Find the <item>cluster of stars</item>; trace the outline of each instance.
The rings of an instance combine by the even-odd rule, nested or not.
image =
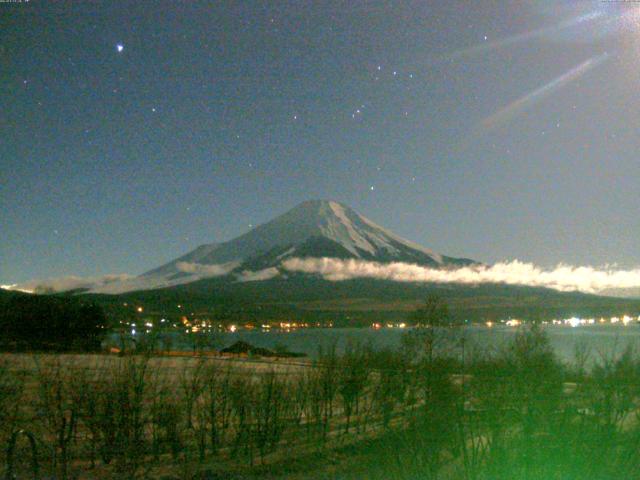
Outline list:
[[[383,65],[377,65],[375,69],[374,81],[380,81],[384,76],[386,70],[386,78],[390,80],[398,79],[402,78],[407,79],[414,79],[414,73],[403,73],[397,69],[391,69],[383,68]],[[349,113],[352,120],[364,120],[366,110],[373,111],[371,106],[375,106],[375,100],[372,102],[366,102],[360,103],[354,108]],[[120,42],[115,45],[115,50],[117,55],[123,54],[125,49],[125,44]],[[291,118],[294,122],[298,122],[301,118],[299,110],[291,114]],[[147,107],[151,113],[155,114],[159,112],[158,106],[153,104]],[[368,191],[372,192],[376,191],[376,185],[372,184],[365,184]],[[402,117],[409,117],[409,110],[404,109],[400,110]],[[120,90],[119,84],[112,89],[113,94],[118,94]],[[92,133],[92,129],[86,128],[83,133],[88,136]],[[251,170],[256,166],[251,160],[247,165]],[[25,87],[29,84],[28,79],[23,79],[22,82]],[[409,181],[413,184],[416,180],[416,177],[412,176]],[[240,141],[240,134],[235,134],[235,139]],[[125,79],[119,75],[118,80],[122,83]],[[377,167],[377,172],[381,171],[381,167]],[[89,145],[94,144],[90,138]],[[43,103],[37,102],[40,106]],[[251,223],[248,228],[252,228]],[[272,18],[271,23],[275,22]]]
[[[353,111],[352,115],[351,115],[354,120],[357,116],[361,116],[364,108],[365,108],[365,105],[361,103],[360,107]]]
[[[413,80],[416,74],[412,73],[403,73],[397,69],[393,70],[384,68],[383,65],[379,64],[375,68],[373,79],[378,83],[383,77],[384,71],[387,70],[387,78],[390,80],[408,79]],[[376,101],[365,102],[367,103],[361,103],[350,112],[351,119],[357,121],[361,121],[365,119],[365,114],[368,110],[373,113]],[[410,115],[410,110],[405,107],[400,111],[400,115],[404,118],[408,118]],[[376,184],[368,184],[365,189],[370,192],[376,192]],[[408,181],[412,184],[416,183],[417,179],[418,178],[414,175],[408,177]],[[294,120],[298,120],[298,115],[297,113],[292,115]],[[379,166],[375,168],[378,173],[382,170]],[[398,84],[405,88],[410,88],[405,84]],[[361,162],[357,158],[356,163],[360,164]]]
[[[378,65],[376,68],[376,74],[374,75],[374,79],[375,81],[379,81],[381,77],[380,76],[382,73],[382,65]],[[401,73],[397,70],[392,70],[392,77],[399,77]],[[407,75],[409,79],[413,79],[414,77],[414,73],[410,73]]]
[[[351,111],[351,120],[358,120],[363,118],[366,106],[365,102],[358,105],[358,107]],[[382,65],[377,65],[376,70],[376,74],[374,78],[377,82],[380,80],[384,70]],[[118,43],[116,46],[116,51],[119,55],[124,52],[125,47],[123,43]],[[398,78],[402,76],[400,71],[396,70],[390,70],[391,76],[393,78]],[[294,122],[300,121],[300,115],[297,113],[293,113],[291,117]],[[414,79],[414,73],[404,74],[404,78]],[[409,110],[403,110],[401,114],[405,117],[409,116]],[[158,112],[157,106],[154,106],[150,109],[153,114]],[[375,191],[375,185],[369,185],[369,191]],[[114,94],[119,92],[119,88],[113,88],[113,92]],[[253,162],[248,163],[249,168],[253,168],[254,166]],[[269,22],[273,24],[276,21],[272,18]],[[236,139],[240,140],[240,135],[236,134]],[[410,181],[415,182],[415,177],[412,177]],[[25,79],[24,84],[28,83]],[[379,166],[377,171],[380,171]]]

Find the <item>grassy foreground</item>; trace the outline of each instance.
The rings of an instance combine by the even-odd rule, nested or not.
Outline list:
[[[544,332],[535,328],[521,331],[510,344],[497,351],[467,351],[463,342],[454,350],[441,347],[446,332],[426,328],[413,330],[399,351],[375,351],[362,345],[352,345],[341,355],[324,351],[314,362],[248,361],[215,358],[84,355],[2,355],[0,361],[0,459],[8,474],[21,478],[122,478],[190,479],[195,478],[257,478],[503,479],[640,479],[638,403],[640,399],[640,359],[631,347],[617,357],[588,359],[590,352],[578,348],[573,365],[561,365],[552,353]]]

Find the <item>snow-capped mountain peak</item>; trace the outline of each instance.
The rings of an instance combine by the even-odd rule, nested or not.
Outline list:
[[[260,225],[237,238],[220,244],[205,245],[145,275],[165,275],[182,271],[177,265],[191,262],[206,265],[253,262],[265,256],[271,257],[272,263],[269,267],[277,266],[277,261],[296,256],[333,256],[357,258],[382,261],[406,261],[433,266],[445,266],[449,264],[463,264],[474,263],[470,260],[445,257],[415,243],[404,239],[382,227],[339,202],[322,200],[312,200],[301,203],[287,212],[264,224]]]
[[[405,239],[380,226],[343,204],[328,200],[311,200],[302,203],[272,220],[256,227],[241,236],[223,243],[202,245],[190,252],[137,278],[153,288],[191,282],[206,277],[234,274],[236,278],[249,279],[266,279],[278,274],[278,269],[284,261],[290,258],[329,257],[346,259],[350,258],[381,262],[406,262],[438,268],[473,264],[472,260],[447,257]]]

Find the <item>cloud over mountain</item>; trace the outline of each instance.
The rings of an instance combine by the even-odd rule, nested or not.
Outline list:
[[[223,264],[210,264],[206,265],[198,263],[180,262],[176,262],[176,268],[181,272],[198,275],[203,278],[208,277],[222,276],[230,272],[234,269],[239,266],[239,262],[230,262]]]
[[[549,288],[561,291],[576,291],[588,293],[614,294],[619,291],[640,289],[640,269],[621,270],[610,268],[581,267],[566,265],[559,265],[552,269],[544,269],[533,264],[516,260],[497,263],[491,266],[473,265],[447,269],[433,268],[402,262],[382,263],[357,259],[319,258],[287,258],[280,263],[279,268],[285,271],[319,275],[330,281],[342,281],[363,278],[402,282],[446,283],[453,284],[475,284],[490,283]],[[1,286],[7,289],[34,292],[54,291],[59,292],[77,289],[89,289],[94,292],[115,294],[135,290],[143,290],[173,286],[192,282],[201,279],[222,276],[231,273],[234,281],[242,282],[263,281],[277,277],[281,273],[277,267],[271,267],[254,271],[250,270],[234,271],[238,263],[211,265],[181,262],[177,266],[186,275],[169,280],[122,274],[97,277],[81,277],[71,276],[41,280],[35,280],[13,285]]]
[[[293,258],[283,261],[282,266],[288,271],[318,274],[329,281],[340,281],[359,278],[367,278],[405,282],[423,282],[468,284],[497,283],[550,288],[561,291],[578,291],[586,293],[596,293],[610,289],[640,287],[640,269],[624,270],[605,269],[560,265],[550,270],[545,270],[533,264],[519,261],[501,262],[492,266],[474,265],[450,269],[439,269],[398,262],[385,264],[355,259],[315,258]]]
[[[108,274],[110,275],[84,277],[74,276],[67,276],[36,280],[30,280],[22,283],[4,286],[1,287],[10,290],[18,290],[26,292],[60,292],[79,289],[83,289],[100,288],[115,284],[120,284],[131,281],[136,277],[126,274]]]

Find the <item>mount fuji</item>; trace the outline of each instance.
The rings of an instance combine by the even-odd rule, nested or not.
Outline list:
[[[478,263],[470,259],[448,257],[405,239],[382,227],[345,205],[335,201],[311,200],[302,203],[272,220],[236,238],[223,243],[215,243],[202,245],[180,257],[130,280],[112,283],[92,290],[96,293],[120,293],[133,290],[168,287],[192,282],[205,278],[229,276],[233,279],[242,281],[270,279],[283,274],[279,266],[286,260],[292,258],[315,258],[362,259],[381,263],[402,262],[437,268],[452,268]]]
[[[446,256],[407,240],[378,225],[345,205],[334,201],[314,200],[304,202],[272,220],[232,240],[202,245],[180,257],[136,277],[118,278],[77,292],[103,305],[110,311],[129,308],[122,305],[144,305],[145,311],[163,316],[184,314],[181,306],[187,305],[191,315],[212,315],[224,322],[287,321],[292,318],[307,322],[332,322],[344,326],[360,326],[382,321],[393,322],[406,320],[407,312],[413,311],[429,295],[438,295],[446,300],[456,320],[485,321],[500,318],[563,318],[570,315],[588,318],[626,314],[640,311],[640,301],[554,290],[549,288],[498,283],[467,284],[420,281],[396,281],[392,278],[358,276],[332,280],[323,270],[299,268],[295,265],[328,264],[359,265],[363,268],[411,268],[417,265],[444,274],[457,271],[466,266],[484,266],[473,260]]]

